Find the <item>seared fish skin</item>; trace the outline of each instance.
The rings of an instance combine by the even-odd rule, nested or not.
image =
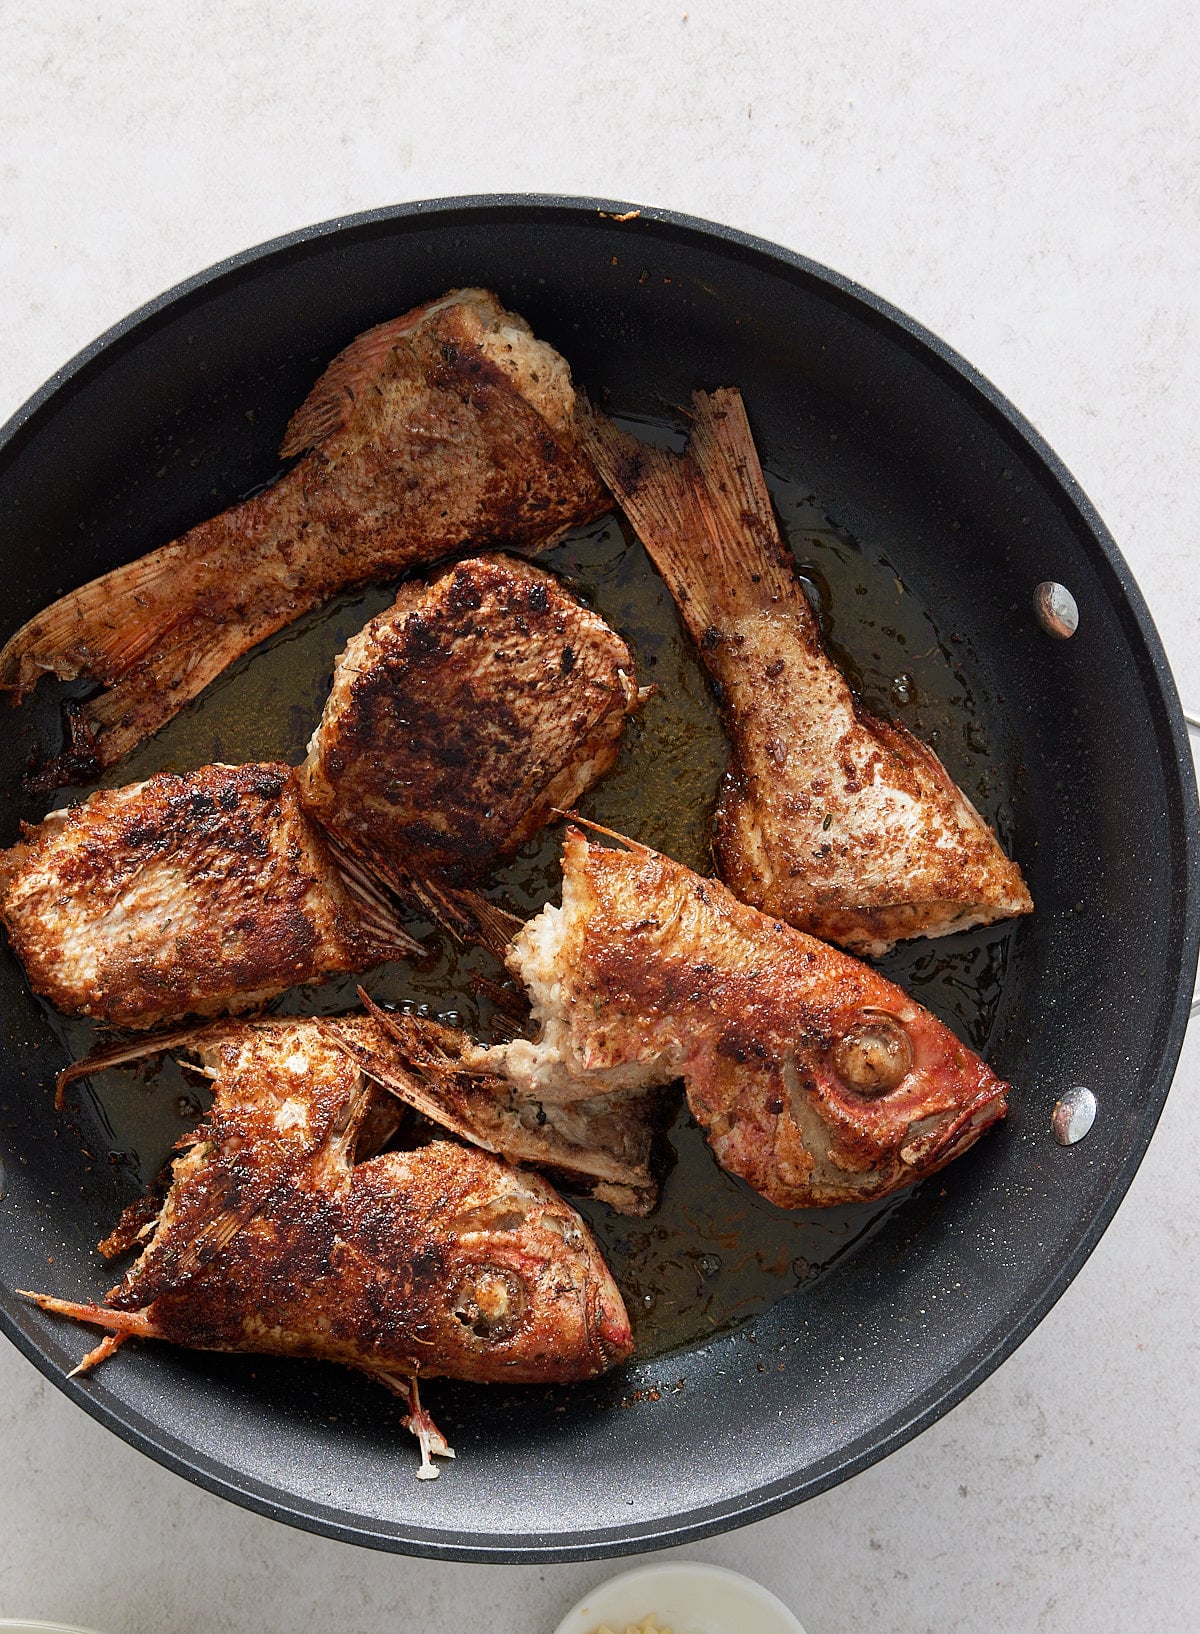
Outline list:
[[[346,874],[300,804],[293,770],[283,765],[253,764],[239,767],[212,766],[180,776],[164,773],[127,788],[98,791],[82,804],[53,812],[0,855],[0,916],[33,989],[60,1009],[125,1027],[148,1028],[190,1014],[208,1015],[253,1006],[291,986],[347,971],[360,971],[415,950],[415,945],[349,863]]]
[[[448,1376],[476,1382],[568,1383],[593,1377],[630,1355],[633,1340],[623,1303],[587,1226],[541,1178],[481,1152],[440,1140],[416,1150],[367,1155],[387,1132],[386,1115],[394,1105],[312,1021],[216,1024],[174,1044],[199,1057],[213,1078],[214,1105],[190,1148],[174,1161],[169,1191],[156,1220],[141,1227],[144,1252],[100,1306],[33,1295],[43,1307],[109,1329],[111,1335],[84,1362],[100,1360],[128,1335],[161,1339],[193,1348],[319,1358],[347,1364],[404,1393],[415,1377]],[[128,1240],[119,1230],[105,1247],[120,1251]],[[413,1430],[426,1432],[415,1401]]]
[[[610,503],[577,446],[574,395],[566,362],[488,291],[463,288],[362,334],[334,359],[290,424],[281,453],[301,460],[270,488],[190,530],[179,539],[74,591],[28,622],[0,652],[0,686],[24,696],[47,669],[61,678],[92,677],[105,689],[72,716],[72,746],[50,775],[73,782],[108,766],[164,724],[239,655],[347,586],[388,579],[470,545],[537,550],[572,526],[602,513]]]
[[[511,557],[496,555],[457,563],[425,583],[404,584],[394,603],[351,640],[336,665],[332,690],[300,775],[304,804],[323,825],[388,876],[411,874],[429,883],[458,885],[476,882],[498,856],[515,850],[544,825],[555,808],[569,808],[616,760],[626,716],[639,701],[633,661],[625,642],[549,573]]]
[[[597,847],[572,827],[564,845],[562,907],[549,906],[527,923],[511,945],[507,964],[529,989],[540,1037],[493,1047],[487,1054],[507,1077],[546,1103],[683,1079],[689,1104],[722,1165],[781,1208],[817,1207],[879,1198],[921,1179],[960,1155],[1005,1111],[1007,1086],[938,1020],[873,969],[813,938],[736,900],[725,887],[641,846],[627,851]]]
[[[732,751],[717,810],[714,847],[720,873],[738,897],[811,933],[865,955],[880,955],[902,938],[934,936],[1031,912],[1033,904],[1019,868],[931,750],[902,727],[885,723],[858,706],[845,679],[824,650],[819,627],[778,528],[739,393],[727,389],[694,395],[692,433],[683,458],[639,443],[596,414],[587,418],[584,443],[665,579],[714,682]]]

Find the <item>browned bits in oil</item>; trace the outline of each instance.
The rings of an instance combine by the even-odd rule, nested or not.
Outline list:
[[[645,1220],[618,1218],[602,1204],[580,1203],[628,1303],[640,1352],[652,1356],[735,1327],[810,1282],[870,1236],[905,1197],[878,1204],[785,1215],[718,1168],[689,1114],[681,1110],[667,1135],[673,1155],[659,1210]],[[657,692],[630,723],[615,770],[581,803],[582,814],[646,842],[703,874],[713,871],[708,828],[728,750],[708,685],[668,592],[637,542],[614,517],[577,532],[536,561],[564,576],[631,645],[640,685],[657,684]],[[904,586],[878,546],[864,548],[825,517],[805,486],[771,481],[776,504],[835,658],[870,708],[937,742],[949,772],[1006,840],[1010,820],[994,759],[974,746],[998,741],[990,701],[975,695],[949,662],[949,638]],[[288,630],[232,672],[103,780],[111,785],[216,761],[285,760],[298,763],[322,711],[335,657],[350,636],[392,601],[393,589],[375,589],[340,600]],[[881,967],[978,1050],[985,1046],[1000,997],[1007,962],[1008,930],[998,927],[896,949]],[[168,1060],[149,1077],[116,1071],[74,1088],[90,1126],[88,1145],[137,1156],[128,1191],[152,1181],[173,1143],[197,1118],[182,1123],[179,1097],[203,1099],[203,1087]],[[503,972],[494,959],[417,923],[410,927],[428,949],[424,960],[378,969],[364,983],[377,1000],[441,1018],[490,1039]],[[495,873],[490,893],[525,917],[558,893],[560,829],[555,827]],[[271,1008],[294,1014],[333,1013],[356,1006],[355,979],[287,994]],[[87,1054],[95,1031],[88,1024],[49,1017],[73,1057]],[[970,675],[969,645],[955,642],[955,661]],[[911,696],[901,704],[893,685],[902,674]],[[638,435],[670,440],[639,424]]]

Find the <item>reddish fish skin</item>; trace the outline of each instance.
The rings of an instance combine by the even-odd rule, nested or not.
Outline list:
[[[197,525],[170,543],[73,591],[30,619],[0,650],[0,687],[20,700],[46,670],[62,678],[91,677],[104,687],[71,715],[72,746],[45,773],[46,782],[79,782],[118,761],[257,643],[349,586],[390,579],[470,545],[532,551],[545,548],[570,527],[603,513],[611,503],[577,441],[575,396],[566,362],[489,291],[461,288],[361,334],[332,361],[290,422],[280,454],[299,462],[264,491]]]
[[[394,1389],[407,1379],[446,1376],[477,1382],[569,1383],[593,1377],[630,1355],[633,1337],[621,1298],[586,1224],[541,1177],[474,1149],[439,1140],[410,1151],[368,1153],[390,1138],[404,1113],[386,1092],[369,1083],[318,1021],[224,1022],[170,1038],[170,1047],[198,1056],[215,1080],[213,1107],[191,1146],[174,1163],[170,1189],[137,1262],[99,1306],[33,1295],[44,1308],[108,1329],[116,1337],[158,1338],[193,1348],[327,1359],[355,1367]],[[101,1249],[113,1255],[145,1240],[146,1208],[138,1203]],[[367,1018],[346,1018],[339,1028],[376,1030]]]
[[[564,849],[564,908],[545,910],[513,940],[508,965],[530,986],[542,1039],[502,1046],[507,1070],[550,1098],[555,1083],[612,1081],[626,1087],[682,1076],[689,1104],[723,1165],[781,1208],[813,1207],[879,1198],[933,1173],[969,1147],[986,1127],[1005,1115],[1007,1086],[941,1022],[871,967],[736,900],[726,888],[652,851],[604,849],[571,828]],[[883,1092],[862,1087],[864,1038],[868,1050],[895,1047],[898,1080]]]

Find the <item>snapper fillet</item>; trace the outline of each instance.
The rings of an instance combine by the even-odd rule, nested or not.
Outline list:
[[[616,762],[626,718],[640,700],[631,653],[623,639],[551,574],[527,562],[500,554],[457,562],[426,581],[403,585],[394,603],[351,640],[336,664],[332,690],[299,775],[304,805],[322,825],[400,890],[474,883],[502,855],[515,851],[560,809],[569,807]]]
[[[548,906],[526,924],[509,946],[507,964],[529,991],[538,1038],[520,1039],[479,1052],[493,1070],[545,1105],[683,1080],[689,1105],[721,1164],[781,1208],[807,1208],[877,1199],[930,1175],[969,1148],[1006,1110],[1007,1086],[941,1022],[871,967],[739,901],[724,887],[641,845],[621,850],[598,846],[572,827],[564,844],[562,906]]]
[[[356,972],[420,950],[397,921],[394,909],[357,864],[330,844],[302,809],[295,772],[279,763],[238,766],[215,765],[182,775],[162,774],[122,789],[97,791],[83,803],[52,812],[0,856],[0,916],[33,990],[64,1011],[125,1027],[146,1029],[189,1015],[248,1009],[296,984],[319,981],[335,973]]]
[[[89,678],[102,684],[100,693],[69,713],[72,744],[47,775],[59,782],[78,782],[110,765],[154,732],[251,647],[345,588],[398,576],[468,545],[541,550],[572,526],[604,513],[610,503],[577,443],[575,395],[566,361],[488,291],[462,288],[363,333],[332,361],[288,426],[280,454],[299,462],[268,489],[189,530],[177,540],[70,593],[27,622],[0,651],[0,684],[20,700],[47,670],[62,679]]]
[[[100,1249],[110,1257],[141,1245],[138,1261],[99,1304],[28,1293],[42,1308],[108,1330],[76,1372],[102,1361],[130,1336],[159,1339],[202,1350],[250,1352],[335,1361],[357,1369],[409,1400],[407,1424],[422,1444],[421,1477],[437,1474],[429,1455],[454,1456],[418,1400],[416,1379],[439,1375],[481,1383],[563,1383],[593,1378],[632,1354],[632,1334],[620,1295],[585,1222],[539,1177],[477,1150],[440,1140],[413,1150],[380,1150],[394,1135],[402,1111],[315,1022],[219,1023],[169,1041],[199,1060],[213,1081],[213,1108],[174,1163],[162,1207],[135,1203]],[[140,1054],[166,1043],[145,1040]]]
[[[666,581],[716,690],[732,750],[716,813],[714,848],[719,871],[738,897],[815,935],[866,955],[882,955],[899,939],[935,936],[1032,912],[1033,904],[1020,870],[933,752],[902,727],[879,720],[862,708],[824,648],[818,623],[779,530],[739,392],[694,393],[691,435],[683,457],[640,443],[597,414],[583,416],[585,446]]]

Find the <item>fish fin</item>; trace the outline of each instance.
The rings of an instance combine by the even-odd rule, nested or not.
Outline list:
[[[472,890],[440,885],[413,875],[393,873],[388,880],[399,891],[404,891],[434,920],[461,942],[475,943],[502,959],[505,950],[524,922]]]
[[[362,860],[326,830],[321,830],[331,858],[346,890],[353,900],[363,931],[375,941],[392,950],[394,956],[409,957],[423,953],[421,945],[403,929],[395,906]]]
[[[67,1376],[72,1378],[83,1375],[116,1352],[129,1336],[127,1331],[108,1334],[71,1369]]]
[[[176,1292],[226,1247],[264,1208],[269,1199],[267,1195],[252,1195],[233,1207],[228,1206],[226,1192],[209,1199],[198,1217],[189,1215],[186,1221],[188,1240],[172,1262],[163,1282],[156,1280],[157,1292]]]
[[[396,1045],[395,1061],[350,1036],[338,1038],[336,1021],[328,1024],[338,1045],[358,1063],[362,1071],[431,1121],[472,1144],[513,1162],[551,1169],[611,1204],[619,1213],[648,1214],[657,1202],[658,1188],[649,1168],[649,1149],[665,1100],[657,1090],[629,1096],[599,1097],[574,1105],[568,1115],[574,1128],[563,1132],[532,1097],[526,1103],[542,1113],[542,1121],[527,1127],[509,1099],[513,1086],[487,1064],[487,1052],[480,1050],[472,1061],[470,1039],[426,1019],[382,1010],[362,988],[358,994],[369,1014]],[[631,1157],[621,1153],[622,1131],[611,1124],[622,1113],[643,1133],[644,1151]],[[494,1139],[482,1132],[488,1122],[499,1132]]]
[[[465,930],[465,938],[475,942],[502,960],[506,949],[514,937],[523,928],[524,921],[474,892],[465,890],[448,889],[443,895],[458,917]]]
[[[691,434],[683,456],[642,443],[588,406],[581,413],[582,444],[617,500],[667,584],[693,639],[702,646],[707,632],[733,612],[804,598],[779,530],[739,392],[730,388],[694,395]]]
[[[132,1311],[117,1311],[92,1303],[69,1301],[29,1290],[17,1289],[19,1295],[36,1303],[41,1309],[83,1323],[99,1326],[109,1330],[108,1337],[86,1354],[68,1376],[72,1377],[87,1371],[108,1357],[129,1337],[157,1337],[157,1332],[146,1310]]]
[[[493,1153],[498,1149],[469,1121],[448,1105],[438,1088],[438,1071],[450,1072],[450,1065],[437,1062],[418,1047],[411,1051],[399,1024],[408,1019],[380,1010],[360,988],[360,996],[372,1017],[399,1047],[395,1059],[364,1044],[351,1032],[338,1028],[336,1021],[324,1023],[322,1031],[357,1065],[364,1075],[432,1122],[483,1150]]]
[[[439,1471],[432,1461],[434,1456],[453,1460],[456,1454],[421,1403],[416,1376],[406,1376],[368,1367],[362,1370],[370,1377],[407,1402],[410,1411],[403,1420],[403,1426],[417,1438],[421,1453],[421,1462],[417,1478],[423,1480],[437,1479]]]
[[[590,830],[615,841],[633,854],[647,857],[658,855],[651,848],[616,831],[591,820],[584,818],[576,811],[560,813],[579,828]]]
[[[77,1080],[108,1069],[192,1044],[212,1029],[212,1023],[151,1035],[94,1052],[87,1057],[72,1064],[59,1073],[56,1081],[55,1110],[62,1110],[65,1092],[69,1085]]]
[[[384,366],[389,354],[430,315],[443,307],[477,295],[475,290],[455,290],[437,300],[421,304],[403,315],[366,330],[334,357],[289,421],[280,450],[282,459],[304,454],[345,428],[353,417],[360,395],[369,388]]]
[[[98,1250],[106,1260],[115,1259],[144,1244],[146,1238],[158,1225],[170,1180],[169,1163],[157,1178],[153,1188],[146,1194],[126,1206],[112,1232],[97,1244]]]

